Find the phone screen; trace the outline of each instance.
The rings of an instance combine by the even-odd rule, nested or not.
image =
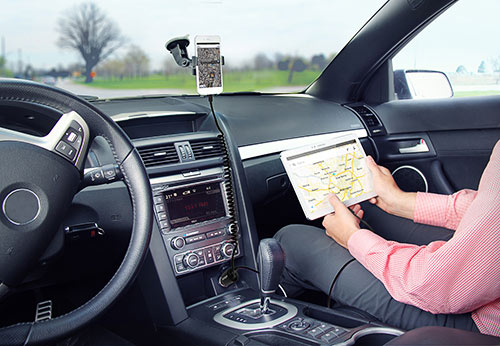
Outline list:
[[[219,44],[198,44],[197,48],[198,80],[198,88],[218,88],[222,87],[221,59],[220,52],[220,48]]]

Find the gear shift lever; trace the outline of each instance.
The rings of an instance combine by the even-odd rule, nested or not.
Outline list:
[[[267,238],[260,241],[257,258],[260,276],[260,296],[261,298],[260,307],[262,314],[267,314],[269,310],[268,309],[270,297],[277,289],[285,263],[285,255],[280,245],[276,239],[272,238]]]

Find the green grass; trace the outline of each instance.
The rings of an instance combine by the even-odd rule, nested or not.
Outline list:
[[[500,95],[500,91],[492,90],[488,90],[490,91],[455,91],[454,93],[454,97],[468,97],[481,96],[496,95]]]
[[[247,91],[262,90],[275,87],[288,86],[304,86],[309,84],[318,76],[319,72],[308,70],[301,72],[294,72],[292,82],[288,83],[289,71],[267,70],[261,71],[235,71],[223,73],[224,92]],[[88,86],[107,89],[176,89],[195,92],[196,88],[195,76],[188,74],[166,75],[152,75],[140,78],[106,79],[97,77]],[[76,83],[84,84],[83,78]]]

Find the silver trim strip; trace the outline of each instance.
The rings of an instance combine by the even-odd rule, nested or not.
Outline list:
[[[116,122],[124,121],[133,119],[150,118],[167,116],[178,115],[195,115],[200,113],[188,111],[153,111],[151,112],[138,112],[120,113],[113,116],[112,115],[112,119]]]
[[[188,180],[203,178],[212,176],[223,173],[223,169],[219,167],[215,167],[217,168],[212,168],[208,169],[200,170],[200,174],[195,176],[187,176],[187,177],[182,174],[176,174],[155,178],[150,179],[150,184],[152,185],[166,183],[182,182]]]
[[[260,329],[271,328],[284,322],[296,316],[298,311],[298,309],[293,305],[284,302],[271,299],[270,303],[280,306],[288,310],[288,312],[283,316],[274,320],[268,321],[263,323],[253,324],[247,324],[235,321],[230,320],[222,316],[228,313],[235,311],[249,305],[256,303],[260,303],[260,299],[255,299],[253,300],[247,301],[234,307],[229,308],[220,312],[213,317],[214,321],[225,326],[236,329],[243,330],[255,330]]]
[[[19,226],[23,226],[28,224],[34,221],[40,215],[41,207],[40,199],[36,193],[28,189],[24,188],[19,188],[21,189],[16,189],[10,192],[5,198],[2,205],[2,210],[6,218],[13,224]],[[26,222],[21,223],[13,220],[7,215],[6,208],[6,203],[8,198],[13,194],[19,191],[26,191],[30,193],[36,197],[37,203],[38,206],[36,215],[30,220]]]
[[[345,131],[311,136],[288,139],[244,146],[239,147],[239,151],[241,159],[244,160],[257,157],[281,152],[285,150],[294,149],[303,146],[309,145],[328,140],[348,135],[353,135],[358,138],[362,138],[367,137],[367,131],[364,129],[357,129],[359,130]]]
[[[403,165],[394,170],[391,174],[393,175],[398,171],[402,169],[410,169],[415,171],[420,175],[423,180],[425,184],[425,192],[428,192],[428,183],[425,176],[424,175],[421,171],[414,167],[409,165]]]

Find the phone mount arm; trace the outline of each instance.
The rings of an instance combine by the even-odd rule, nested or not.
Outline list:
[[[190,42],[187,34],[186,36],[174,38],[168,41],[165,45],[166,49],[169,50],[177,64],[181,67],[189,67],[192,63],[192,59],[190,59],[187,52],[187,48]]]
[[[193,75],[197,74],[196,73],[197,57],[193,55],[190,60],[187,48],[190,44],[189,35],[186,35],[181,37],[177,37],[170,40],[165,44],[166,49],[171,53],[176,63],[181,67],[187,68],[190,67],[193,69]],[[221,62],[224,66],[224,58],[225,57],[221,56]]]

